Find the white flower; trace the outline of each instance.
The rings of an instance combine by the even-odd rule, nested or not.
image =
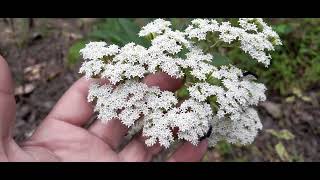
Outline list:
[[[166,91],[161,92],[160,89],[156,88],[150,88],[148,93],[145,98],[146,99],[145,101],[148,108],[153,110],[162,109],[166,110],[167,111],[173,107],[178,103],[178,101],[172,92]]]
[[[196,83],[195,85],[188,87],[188,90],[190,94],[190,96],[197,100],[201,102],[206,101],[207,98],[211,96],[217,95],[218,94],[222,94],[224,93],[224,89],[223,88],[219,86],[211,85],[208,83]]]
[[[152,22],[151,22],[142,28],[140,32],[139,31],[139,36],[148,36],[150,34],[154,34],[159,35],[166,31],[166,30],[170,29],[169,26],[171,26],[171,22],[163,20],[164,19],[157,19]]]
[[[239,38],[241,42],[239,43],[241,44],[240,47],[244,52],[249,54],[253,59],[257,59],[257,61],[265,64],[266,66],[270,64],[271,55],[265,53],[265,51],[272,51],[274,50],[274,46],[272,44],[264,34],[260,32],[256,34],[252,34],[244,32],[241,34]]]
[[[239,25],[246,31],[252,31],[257,32],[258,30],[257,25],[252,22],[257,18],[239,18]]]
[[[99,113],[97,117],[103,121],[101,122],[107,122],[113,118],[117,118],[121,120],[125,125],[129,127],[139,118],[140,114],[147,112],[147,108],[144,103],[141,102],[144,96],[148,89],[146,85],[144,84],[133,81],[128,81],[125,83],[120,85],[111,91],[112,87],[111,85],[105,85],[101,86],[97,85],[92,85],[89,90],[88,100],[96,99],[96,103],[95,110]]]
[[[199,138],[205,135],[209,128],[209,123],[211,120],[212,116],[212,112],[211,108],[209,104],[203,102],[201,103],[196,101],[192,99],[187,99],[189,100],[184,101],[179,108],[175,108],[168,112],[168,116],[166,117],[170,122],[171,120],[171,125],[173,128],[176,127],[178,128],[178,137],[179,139],[183,139],[190,142],[195,145],[197,145],[199,141]]]
[[[105,66],[105,65],[102,61],[98,60],[90,60],[92,61],[87,61],[83,62],[83,63],[79,70],[79,73],[84,73],[86,78],[88,78],[96,76],[100,74],[103,70]]]
[[[192,39],[192,38],[196,38],[199,40],[205,40],[208,32],[213,32],[218,30],[219,29],[219,25],[217,21],[215,20],[210,20],[212,21],[205,19],[196,19],[191,21],[192,25],[190,25],[186,28],[185,32],[187,33],[189,38]]]
[[[243,109],[253,105],[257,105],[261,101],[265,101],[266,97],[264,93],[267,88],[262,84],[258,83],[242,78],[242,74],[241,70],[233,66],[228,67],[223,65],[219,70],[215,71],[212,75],[216,78],[221,80],[222,86],[212,85],[205,83],[197,83],[194,85],[189,87],[190,96],[196,99],[201,102],[206,100],[209,96],[216,96],[219,107],[217,115],[220,118],[228,116],[232,119],[238,119],[243,112]]]
[[[116,54],[119,50],[117,45],[111,45],[107,47],[106,48],[107,43],[103,42],[91,42],[87,44],[86,44],[85,48],[81,49],[80,52],[82,55],[84,59],[95,60],[99,59],[105,56],[111,56]]]
[[[247,80],[242,78],[242,73],[240,74],[241,70],[235,67],[231,66],[229,70],[231,72],[227,73],[220,74],[222,78],[222,82],[225,89],[225,93],[217,94],[217,101],[219,105],[219,109],[217,115],[220,118],[226,115],[230,115],[230,119],[237,119],[243,111],[246,108],[252,105],[257,105],[261,101],[265,101],[266,97],[264,93],[267,88],[262,84]],[[224,67],[223,70],[227,70]]]
[[[260,121],[257,111],[251,108],[248,108],[241,114],[239,119],[234,120],[227,118],[219,118],[215,116],[210,123],[212,127],[212,133],[208,139],[209,141],[209,146],[215,146],[218,142],[222,140],[226,140],[227,142],[236,144],[237,143],[245,145],[246,144],[252,143],[258,132],[258,131],[262,129],[262,125]]]
[[[135,64],[141,64],[145,63],[145,59],[147,55],[147,49],[140,45],[136,45],[135,43],[128,43],[120,49],[118,54],[113,58],[113,62],[117,62]]]
[[[243,51],[247,53],[254,59],[268,66],[270,63],[271,56],[265,52],[274,51],[274,46],[282,44],[277,33],[273,31],[271,27],[266,24],[261,18],[240,18],[238,22],[239,22],[240,27],[231,26],[230,22],[223,22],[220,24],[213,20],[213,21],[198,19],[192,21],[192,25],[188,27],[185,31],[190,39],[195,38],[199,40],[205,40],[208,32],[219,33],[219,39],[224,42],[230,44],[239,39],[241,45],[240,47]],[[257,26],[257,25],[263,29],[260,33]]]
[[[118,54],[116,54],[112,60],[106,65],[105,70],[101,73],[101,77],[109,79],[112,84],[115,84],[125,78],[127,79],[131,79],[136,77],[143,78],[146,73],[148,73],[149,72],[145,69],[144,64],[147,58],[147,50],[143,47],[139,45],[135,45],[134,43],[129,43],[120,49]]]
[[[232,27],[230,23],[231,22],[222,22],[220,26],[219,25],[219,30],[218,30],[220,33],[219,37],[222,41],[230,44],[232,42],[237,39],[240,33],[241,33],[241,29],[236,27]]]
[[[189,42],[184,38],[185,34],[181,32],[177,31],[174,31],[168,30],[164,33],[156,37],[151,41],[152,45],[152,46],[148,48],[148,57],[144,58],[146,59],[146,64],[149,72],[152,73],[156,72],[157,68],[159,68],[164,72],[165,72],[171,76],[177,78],[183,77],[183,73],[179,65],[180,65],[179,62],[181,62],[181,58],[172,56],[180,52],[184,47],[188,47],[190,46]]]
[[[212,56],[211,54],[204,54],[202,50],[200,48],[196,47],[192,47],[188,53],[186,55],[186,59],[178,61],[179,64],[184,68],[188,68],[188,67],[192,69],[191,71],[191,75],[192,75],[200,80],[202,80],[206,79],[206,75],[211,73],[215,68],[214,66],[210,65],[210,61],[211,62],[213,57]]]
[[[151,41],[152,45],[152,48],[155,48],[161,51],[162,52],[166,52],[170,54],[176,54],[180,52],[183,46],[188,47],[190,46],[189,43],[185,38],[185,34],[179,31],[175,31],[167,30],[165,33],[156,37]]]
[[[157,143],[158,140],[159,144],[167,148],[168,148],[173,141],[174,140],[172,132],[169,125],[170,125],[168,119],[163,116],[165,116],[163,112],[159,110],[157,110],[145,115],[144,120],[143,136],[147,137],[146,141],[145,142],[147,146],[152,146]]]

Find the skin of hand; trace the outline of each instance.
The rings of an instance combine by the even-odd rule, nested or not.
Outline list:
[[[4,59],[0,56],[0,161],[12,161],[17,162],[25,161],[29,162],[54,161],[62,162],[69,161],[100,161],[105,162],[109,161],[113,162],[117,161],[128,162],[142,162],[151,161],[154,155],[160,152],[163,148],[158,144],[148,148],[145,144],[143,136],[139,135],[135,137],[120,151],[116,151],[123,139],[128,129],[118,120],[114,119],[105,124],[100,121],[96,121],[88,128],[81,127],[88,122],[93,113],[93,106],[87,100],[88,86],[93,82],[99,80],[87,80],[83,77],[77,81],[70,87],[56,104],[52,110],[42,122],[29,139],[19,145],[13,140],[12,133],[15,119],[16,107],[13,84],[10,71],[8,65]],[[188,142],[184,142],[166,161],[171,162],[176,162],[185,161],[192,162],[201,160],[207,149],[208,142],[205,138],[196,147]],[[181,80],[174,79],[163,73],[148,75],[143,81],[149,86],[158,86],[160,89],[173,91],[179,88],[182,84]]]

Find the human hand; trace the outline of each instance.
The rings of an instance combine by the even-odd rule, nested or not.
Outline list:
[[[147,148],[141,135],[134,138],[119,152],[115,151],[121,143],[128,129],[118,120],[114,119],[105,124],[100,121],[95,121],[90,127],[86,129],[82,127],[89,120],[93,113],[93,109],[91,104],[87,102],[88,87],[92,82],[98,80],[87,80],[82,78],[75,82],[61,98],[52,110],[39,126],[31,137],[19,146],[14,140],[11,134],[14,126],[16,104],[13,92],[13,86],[8,65],[4,59],[0,56],[0,152],[0,161],[151,161],[153,156],[160,152],[162,149],[159,144]],[[203,140],[196,147],[187,142],[181,145],[172,155],[167,161],[171,162],[178,161],[199,161],[207,150],[207,140]],[[156,74],[147,76],[143,81],[148,85],[154,85],[158,86],[163,90],[169,90],[173,91],[177,89],[181,86],[181,82],[163,73]]]

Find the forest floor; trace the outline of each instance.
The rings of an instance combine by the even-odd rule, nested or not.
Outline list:
[[[94,21],[93,19],[35,19],[30,29],[27,20],[16,20],[12,23],[9,19],[5,20],[0,19],[0,53],[9,63],[15,82],[15,91],[17,106],[17,110],[14,137],[16,141],[21,142],[30,136],[34,130],[51,109],[57,101],[70,86],[74,82],[79,78],[78,69],[80,63],[71,67],[67,65],[67,58],[68,48],[77,40],[82,38],[88,31]],[[235,145],[221,144],[216,148],[210,149],[205,156],[203,161],[320,161],[320,98],[319,89],[311,89],[303,94],[310,98],[306,99],[297,97],[286,98],[276,94],[268,94],[268,100],[259,106],[260,117],[262,121],[264,128],[259,134],[253,144],[246,146],[239,147]],[[293,139],[280,138],[270,133],[270,129],[277,131],[287,129],[294,135]]]

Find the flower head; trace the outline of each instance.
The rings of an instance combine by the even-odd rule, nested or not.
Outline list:
[[[120,47],[116,45],[108,45],[104,42],[89,42],[80,52],[85,60],[78,72],[84,73],[87,78],[104,78],[109,80],[110,84],[92,84],[89,89],[88,101],[95,104],[94,110],[98,113],[98,117],[102,122],[106,123],[112,119],[118,119],[131,130],[128,135],[132,136],[140,131],[146,138],[146,145],[151,146],[157,143],[167,148],[176,140],[186,140],[197,146],[200,138],[206,135],[208,130],[212,128],[212,133],[209,138],[210,145],[214,145],[221,140],[225,140],[231,143],[247,144],[252,142],[262,126],[257,111],[253,108],[266,99],[265,93],[266,89],[265,85],[253,79],[244,77],[242,70],[231,64],[225,65],[215,65],[215,56],[201,46],[204,42],[211,48],[219,42],[229,45],[235,44],[252,58],[268,66],[271,59],[269,52],[275,50],[275,45],[282,45],[278,35],[260,18],[240,18],[237,25],[233,25],[229,22],[219,22],[215,20],[203,19],[194,19],[184,31],[172,30],[170,22],[159,18],[143,27],[138,36],[147,36],[151,42],[151,47],[143,47],[132,42]],[[164,72],[172,77],[182,79],[184,84],[182,88],[185,92],[183,96],[178,95],[181,89],[176,92],[162,91],[157,87],[150,87],[143,83],[142,79],[147,75],[158,72]],[[173,129],[177,130],[175,135]]]

